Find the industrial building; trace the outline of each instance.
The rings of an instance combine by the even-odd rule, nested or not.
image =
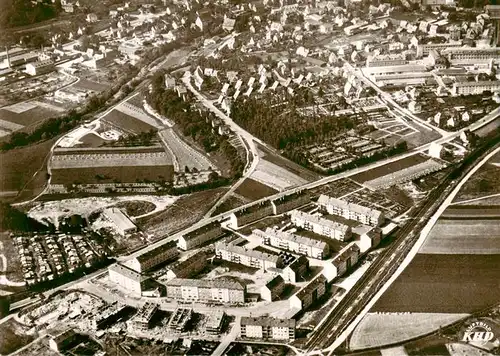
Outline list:
[[[295,253],[305,255],[312,258],[323,259],[329,256],[330,253],[328,244],[323,241],[318,240],[288,232],[278,230],[272,228],[268,228],[264,231],[257,229],[252,231],[253,234],[261,238],[263,244],[264,244],[287,250]]]
[[[342,241],[346,241],[350,239],[352,234],[352,229],[347,225],[318,216],[296,210],[291,212],[291,221],[296,226],[323,236]]]
[[[340,216],[346,219],[357,221],[363,224],[373,226],[379,226],[383,224],[385,220],[385,216],[381,211],[356,204],[347,202],[343,200],[327,196],[322,194],[318,199],[318,205],[328,213],[328,214]]]
[[[462,42],[460,41],[454,41],[456,42],[440,43],[435,43],[419,44],[417,47],[417,58],[421,58],[429,55],[430,50],[435,50],[439,51],[444,50],[449,48],[453,48],[462,47]]]
[[[168,270],[166,275],[168,280],[175,278],[189,278],[203,270],[207,265],[207,255],[204,251],[199,251],[187,259],[178,263],[172,267]]]
[[[136,233],[137,229],[136,225],[130,220],[128,216],[124,214],[121,210],[115,207],[104,209],[103,213],[114,225],[116,230],[120,235],[125,236],[129,234]]]
[[[231,214],[229,220],[228,226],[234,229],[237,229],[243,226],[262,218],[269,216],[273,214],[273,206],[269,202],[265,202],[260,204],[254,205],[245,209],[240,210]]]
[[[284,196],[271,201],[274,216],[275,215],[279,215],[307,204],[310,203],[310,195],[303,191],[301,191],[296,193]]]
[[[38,75],[45,74],[54,71],[55,67],[53,61],[49,59],[46,60],[38,61],[26,64],[26,67],[25,72],[28,74],[33,76]]]
[[[148,278],[133,270],[123,265],[117,263],[112,265],[108,268],[109,280],[114,283],[125,289],[131,293],[136,296],[141,296],[144,285]]]
[[[221,226],[219,222],[214,222],[203,226],[186,234],[181,236],[178,241],[178,247],[182,250],[186,251],[200,246],[205,243],[212,241],[223,236],[225,232],[224,231]]]
[[[231,303],[244,303],[245,301],[246,287],[237,281],[221,278],[214,280],[208,280],[188,279],[176,278],[166,282],[167,297],[175,300],[192,301],[212,302]]]
[[[283,265],[283,261],[280,256],[246,248],[244,247],[229,243],[220,242],[215,245],[217,258],[228,261],[241,264],[266,271],[270,268],[281,268]]]
[[[289,299],[290,307],[296,309],[301,310],[305,310],[315,302],[321,298],[326,292],[326,286],[327,280],[324,275],[320,274],[319,276],[314,279],[301,289],[294,295]]]
[[[491,60],[498,61],[500,58],[500,48],[495,47],[489,48],[467,47],[461,47],[457,48],[448,48],[441,51],[441,55],[447,57],[448,61],[453,65],[475,65],[480,63],[485,64],[489,63]]]
[[[352,242],[341,250],[335,258],[330,262],[324,265],[323,274],[327,280],[329,282],[341,276],[353,266],[357,263],[360,255],[360,249],[356,243]]]
[[[177,258],[179,254],[176,241],[171,241],[151,250],[146,252],[140,255],[127,263],[134,270],[140,273],[147,271],[159,265]]]
[[[240,325],[240,338],[246,338],[268,340],[293,341],[295,338],[295,331],[296,323],[294,319],[281,319],[269,317],[242,317]]]
[[[373,55],[368,57],[366,61],[366,67],[377,67],[388,66],[405,65],[409,63],[408,55],[404,53],[399,54]]]
[[[284,291],[286,284],[282,276],[279,275],[275,277],[264,286],[262,286],[260,291],[261,299],[267,301],[273,301],[278,299]]]

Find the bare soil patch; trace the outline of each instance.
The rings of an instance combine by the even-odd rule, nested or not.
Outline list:
[[[361,183],[375,179],[395,172],[400,171],[428,160],[428,157],[418,154],[390,163],[384,165],[361,173],[355,175],[349,178],[355,181]]]
[[[277,190],[274,189],[250,178],[248,178],[236,189],[235,193],[240,195],[251,200],[252,201],[260,199],[277,193]]]

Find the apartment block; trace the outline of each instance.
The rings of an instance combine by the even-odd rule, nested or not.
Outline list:
[[[346,219],[357,221],[363,224],[373,226],[380,226],[385,220],[385,216],[381,211],[356,204],[347,202],[343,200],[327,196],[322,194],[318,200],[318,206],[325,210],[328,214],[340,216]]]
[[[153,303],[146,302],[137,312],[135,316],[130,320],[130,326],[135,329],[146,330],[150,328],[153,320],[155,316],[158,311],[158,306]]]
[[[165,262],[173,260],[177,258],[179,254],[176,241],[171,241],[144,253],[135,258],[128,263],[132,269],[140,273],[147,271]]]
[[[207,255],[204,251],[200,251],[187,259],[178,263],[172,267],[168,270],[166,275],[168,280],[175,278],[188,278],[198,273],[204,269],[207,265]]]
[[[346,241],[350,239],[352,234],[352,229],[348,226],[338,222],[327,219],[317,215],[310,214],[296,210],[291,212],[291,221],[296,226],[323,236],[342,241]]]
[[[284,291],[286,284],[283,278],[279,275],[275,277],[264,286],[261,287],[261,299],[267,301],[273,301],[278,299]]]
[[[301,289],[294,295],[289,299],[290,305],[291,308],[295,308],[301,310],[305,310],[315,302],[321,298],[326,292],[326,287],[327,279],[321,274],[314,279]]]
[[[327,280],[329,282],[341,276],[353,266],[357,263],[360,255],[360,249],[356,243],[352,242],[341,250],[335,258],[330,262],[324,265],[323,274]]]
[[[144,285],[148,278],[135,271],[123,265],[117,263],[112,265],[108,268],[109,278],[110,281],[129,291],[131,293],[136,296],[141,296]]]
[[[178,241],[178,247],[182,250],[186,251],[200,246],[206,243],[214,240],[223,236],[225,232],[224,231],[221,226],[219,222],[214,222],[209,224],[192,231],[180,237]]]
[[[310,197],[306,192],[301,191],[301,192],[296,193],[285,196],[271,201],[274,216],[275,215],[279,215],[307,204],[310,202]]]
[[[220,242],[215,245],[217,258],[228,261],[241,264],[266,271],[270,268],[281,268],[283,265],[283,260],[280,256],[254,250],[228,243]]]
[[[273,207],[270,202],[266,202],[260,204],[254,205],[231,214],[229,220],[228,226],[234,229],[237,229],[243,226],[260,219],[269,216],[273,214]]]
[[[244,303],[245,299],[246,287],[237,281],[221,278],[214,280],[206,280],[190,279],[176,278],[166,282],[167,297],[172,299],[193,302],[191,301],[232,303]]]
[[[281,319],[269,317],[241,317],[240,336],[243,338],[247,338],[269,340],[291,341],[295,339],[295,331],[296,323],[294,319]]]
[[[482,63],[487,63],[491,60],[498,61],[500,58],[500,48],[494,47],[490,48],[474,47],[461,47],[457,48],[448,48],[441,51],[441,55],[447,57],[451,65],[457,65],[461,64],[463,65],[470,64],[472,65]]]
[[[295,283],[299,282],[304,281],[304,276],[308,273],[309,267],[309,261],[305,256],[301,256],[293,261],[289,265],[282,269],[280,274],[287,283]]]
[[[252,231],[253,234],[261,238],[263,244],[264,244],[283,249],[299,254],[305,255],[312,258],[323,259],[329,256],[330,253],[328,244],[322,241],[299,235],[293,233],[277,230],[272,228],[268,228],[264,231],[257,229]]]
[[[452,95],[456,96],[461,95],[473,95],[482,94],[487,91],[493,92],[500,91],[500,81],[474,81],[470,82],[454,82],[452,89]]]

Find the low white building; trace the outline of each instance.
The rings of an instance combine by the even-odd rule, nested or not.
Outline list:
[[[118,208],[112,207],[104,210],[103,214],[114,224],[116,230],[119,234],[123,236],[136,232],[137,228],[135,224]]]
[[[295,225],[323,236],[342,241],[348,241],[351,237],[352,231],[351,227],[335,221],[327,219],[317,215],[310,214],[296,210],[291,212],[291,222]]]

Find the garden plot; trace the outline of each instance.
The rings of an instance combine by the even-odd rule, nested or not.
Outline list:
[[[288,188],[296,186],[302,185],[308,182],[308,181],[289,171],[275,164],[265,160],[266,159],[261,159],[258,164],[256,169],[251,176],[251,178],[276,190],[281,191]]]
[[[368,313],[356,328],[353,333],[350,339],[350,349],[356,350],[379,347],[400,342],[427,334],[433,330],[440,328],[467,317],[469,314],[421,313]]]
[[[500,254],[500,220],[446,220],[440,219],[431,231],[419,252],[429,254]]]
[[[172,129],[166,129],[159,132],[160,137],[163,142],[175,157],[178,164],[178,170],[184,171],[184,167],[188,167],[190,169],[195,168],[198,170],[207,170],[216,166],[209,160],[209,159],[182,140],[179,137]]]
[[[28,126],[40,121],[44,120],[52,116],[58,114],[55,110],[45,107],[39,105],[35,102],[27,102],[29,103],[18,104],[0,109],[0,120],[8,122],[22,126]]]

